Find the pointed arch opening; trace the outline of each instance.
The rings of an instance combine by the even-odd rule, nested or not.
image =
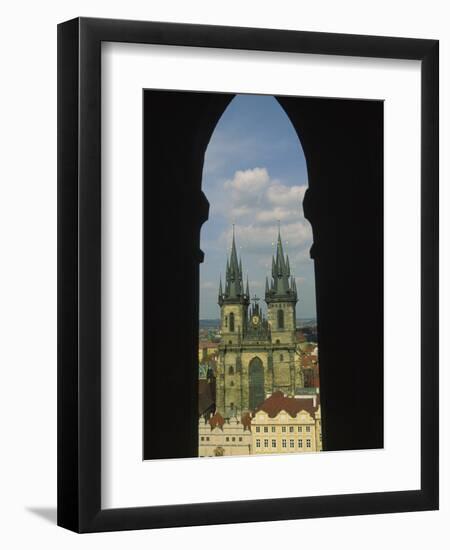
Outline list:
[[[278,329],[283,330],[284,330],[284,312],[282,309],[278,309],[280,310],[277,310],[277,323]]]
[[[230,332],[234,332],[235,330],[235,317],[234,312],[231,312],[229,316],[229,330]]]
[[[249,410],[254,411],[265,399],[264,383],[265,381],[263,363],[259,357],[255,357],[250,361],[249,368],[249,381],[248,385],[249,389]]]
[[[298,134],[278,99],[272,96],[236,95],[226,106],[212,133],[206,150],[202,178],[202,190],[209,203],[209,219],[202,225],[200,244],[204,257],[200,270],[200,327],[210,324],[218,341],[219,351],[216,367],[218,378],[216,405],[218,412],[226,416],[231,400],[242,412],[251,411],[265,399],[264,381],[271,380],[270,391],[281,390],[292,398],[302,391],[303,382],[301,358],[298,346],[304,319],[308,317],[310,326],[315,324],[316,310],[314,268],[310,255],[313,238],[310,224],[303,214],[303,202],[308,186],[308,172],[306,159]],[[253,358],[248,369],[239,371],[238,386],[249,390],[237,391],[236,381],[226,376],[230,355],[240,363],[254,344],[258,346],[266,358],[264,362],[258,357]]]

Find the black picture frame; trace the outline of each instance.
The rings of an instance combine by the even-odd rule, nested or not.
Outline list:
[[[245,28],[83,18],[78,18],[58,25],[58,525],[79,532],[89,532],[246,522],[429,510],[438,509],[438,430],[438,117],[438,41],[430,40]],[[101,155],[101,45],[102,41],[315,54],[421,60],[421,490],[274,499],[112,509],[101,509]]]

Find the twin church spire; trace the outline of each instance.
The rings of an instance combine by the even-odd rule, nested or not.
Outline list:
[[[266,279],[266,302],[275,301],[297,301],[297,291],[295,279],[291,274],[288,254],[284,255],[280,230],[279,228],[276,255],[276,256],[272,258],[272,269],[270,286],[267,276]]]
[[[295,280],[290,271],[289,257],[284,255],[281,237],[281,232],[279,227],[276,254],[272,259],[272,267],[271,282],[266,276],[265,301],[267,302],[288,301],[297,302],[297,290]],[[221,307],[225,303],[240,303],[248,306],[250,300],[248,277],[247,278],[246,287],[244,292],[242,268],[242,260],[238,258],[236,250],[234,227],[233,225],[233,233],[230,259],[227,259],[225,284],[225,290],[223,292],[222,281],[220,277],[218,302]]]
[[[225,288],[225,292],[223,292],[221,277],[220,280],[218,302],[221,307],[224,302],[231,303],[241,303],[248,306],[250,299],[248,278],[247,276],[246,288],[244,292],[242,265],[241,257],[238,262],[235,240],[234,227],[233,225],[233,233],[231,253],[229,260],[227,257]]]

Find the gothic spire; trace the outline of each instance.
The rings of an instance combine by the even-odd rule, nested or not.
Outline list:
[[[247,303],[249,298],[249,293],[244,293],[243,273],[242,266],[242,260],[238,258],[236,246],[235,231],[233,224],[232,240],[231,251],[229,259],[227,257],[227,262],[225,284],[225,291],[223,295],[223,301],[235,302],[236,303]]]
[[[284,255],[280,226],[278,226],[278,237],[275,257],[272,258],[272,279],[269,291],[268,286],[269,286],[266,282],[266,301],[297,301],[297,295],[295,287],[295,280],[293,283],[291,276],[289,259],[287,255]]]
[[[240,271],[239,266],[236,249],[235,238],[234,230],[234,226],[233,224],[233,229],[232,246],[230,260],[230,275],[235,277],[237,281],[238,280],[240,279],[239,274],[240,276]]]
[[[276,256],[276,261],[275,259],[277,273],[278,275],[283,274],[285,273],[286,267],[281,237],[280,229],[279,227],[278,234],[278,238]]]
[[[223,301],[223,292],[221,276],[220,274],[219,292],[218,293],[218,302],[220,306],[222,305]]]

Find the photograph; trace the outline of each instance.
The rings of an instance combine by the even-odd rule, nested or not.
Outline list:
[[[202,226],[201,247],[205,255],[200,273],[199,366],[199,456],[248,455],[266,453],[309,452],[322,450],[321,430],[319,366],[315,301],[314,265],[310,257],[312,234],[310,223],[304,218],[302,202],[308,184],[306,161],[299,139],[285,112],[273,97],[260,95],[237,95],[226,109],[214,131],[206,152],[203,173],[203,190],[210,204],[210,219]]]

